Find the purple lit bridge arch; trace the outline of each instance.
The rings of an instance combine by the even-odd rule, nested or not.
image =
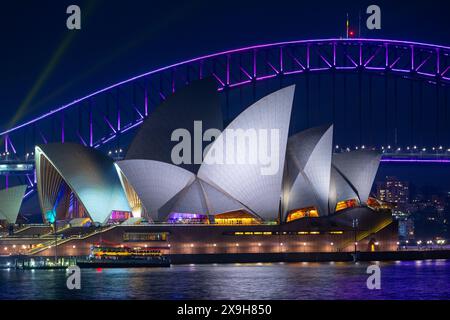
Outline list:
[[[348,144],[343,141],[337,141],[336,149],[376,147],[384,149],[384,162],[431,162],[445,163],[450,162],[450,135],[445,135],[445,121],[448,116],[448,90],[450,86],[450,47],[414,42],[379,39],[321,39],[283,42],[253,46],[216,53],[188,60],[151,71],[101,89],[1,133],[0,173],[3,177],[0,188],[12,184],[12,179],[18,179],[34,188],[34,174],[33,153],[35,145],[53,142],[77,142],[91,147],[103,149],[114,157],[120,158],[131,134],[166,97],[193,80],[209,77],[215,78],[226,108],[235,103],[244,107],[277,87],[285,86],[300,79],[306,88],[303,101],[306,106],[305,126],[313,125],[309,114],[314,112],[314,102],[309,89],[313,76],[326,73],[331,75],[330,85],[332,94],[328,122],[338,123],[335,96],[339,94],[340,74],[352,73],[359,77],[363,74],[383,76],[385,92],[383,102],[379,108],[384,108],[383,120],[378,121],[384,135],[382,143],[375,143],[363,134],[364,113],[367,103],[364,98],[361,77],[356,91],[358,110],[352,117],[359,120],[359,140]],[[411,138],[408,145],[398,143],[396,130],[388,127],[389,120],[388,106],[390,98],[397,100],[397,80],[393,84],[392,77],[411,80],[411,104],[415,99],[419,86],[433,87],[435,97],[436,136],[434,145],[423,145],[413,139],[416,119],[411,121]],[[231,119],[237,112],[226,109],[225,117]]]

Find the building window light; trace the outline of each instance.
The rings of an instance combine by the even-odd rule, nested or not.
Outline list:
[[[294,210],[288,213],[287,222],[289,222],[304,218],[318,218],[319,216],[317,208],[313,207],[307,207],[309,208],[305,208]]]

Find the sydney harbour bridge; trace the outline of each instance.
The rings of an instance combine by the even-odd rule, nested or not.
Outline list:
[[[296,102],[299,106],[293,113],[294,131],[326,123],[334,123],[336,136],[335,147],[337,152],[359,148],[375,148],[383,151],[383,162],[450,163],[450,137],[448,93],[450,85],[450,47],[405,41],[373,39],[323,39],[284,42],[252,46],[203,56],[160,68],[106,87],[0,133],[0,189],[13,185],[26,183],[29,187],[26,197],[35,191],[34,149],[35,145],[57,142],[75,142],[91,147],[101,149],[117,160],[123,156],[131,136],[135,130],[152,112],[167,97],[190,82],[207,77],[214,77],[223,103],[224,120],[230,121],[246,107],[270,92],[293,83],[297,84]]]

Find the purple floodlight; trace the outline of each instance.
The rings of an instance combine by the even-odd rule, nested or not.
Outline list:
[[[382,159],[381,162],[392,163],[440,163],[438,164],[446,163],[450,163],[450,159],[422,159],[418,158],[404,159],[391,159],[387,158],[389,159]]]

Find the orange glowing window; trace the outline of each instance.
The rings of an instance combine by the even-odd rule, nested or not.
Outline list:
[[[259,222],[254,216],[247,212],[243,211],[233,211],[235,212],[230,212],[216,215],[214,219],[215,220],[215,224],[228,225],[230,224],[235,225],[242,225],[259,224]]]
[[[369,197],[367,201],[367,205],[370,207],[379,207],[380,205],[379,201],[371,197]]]
[[[375,209],[392,209],[392,204],[386,202],[370,197],[369,197],[367,201],[367,204],[370,208]]]
[[[297,210],[294,210],[289,213],[287,218],[287,222],[289,222],[303,218],[308,218],[306,217],[315,218],[319,217],[317,209],[314,207],[308,207],[310,208],[305,208]]]
[[[336,212],[349,208],[356,207],[357,205],[358,204],[356,199],[352,199],[343,201],[337,203],[336,208]]]

